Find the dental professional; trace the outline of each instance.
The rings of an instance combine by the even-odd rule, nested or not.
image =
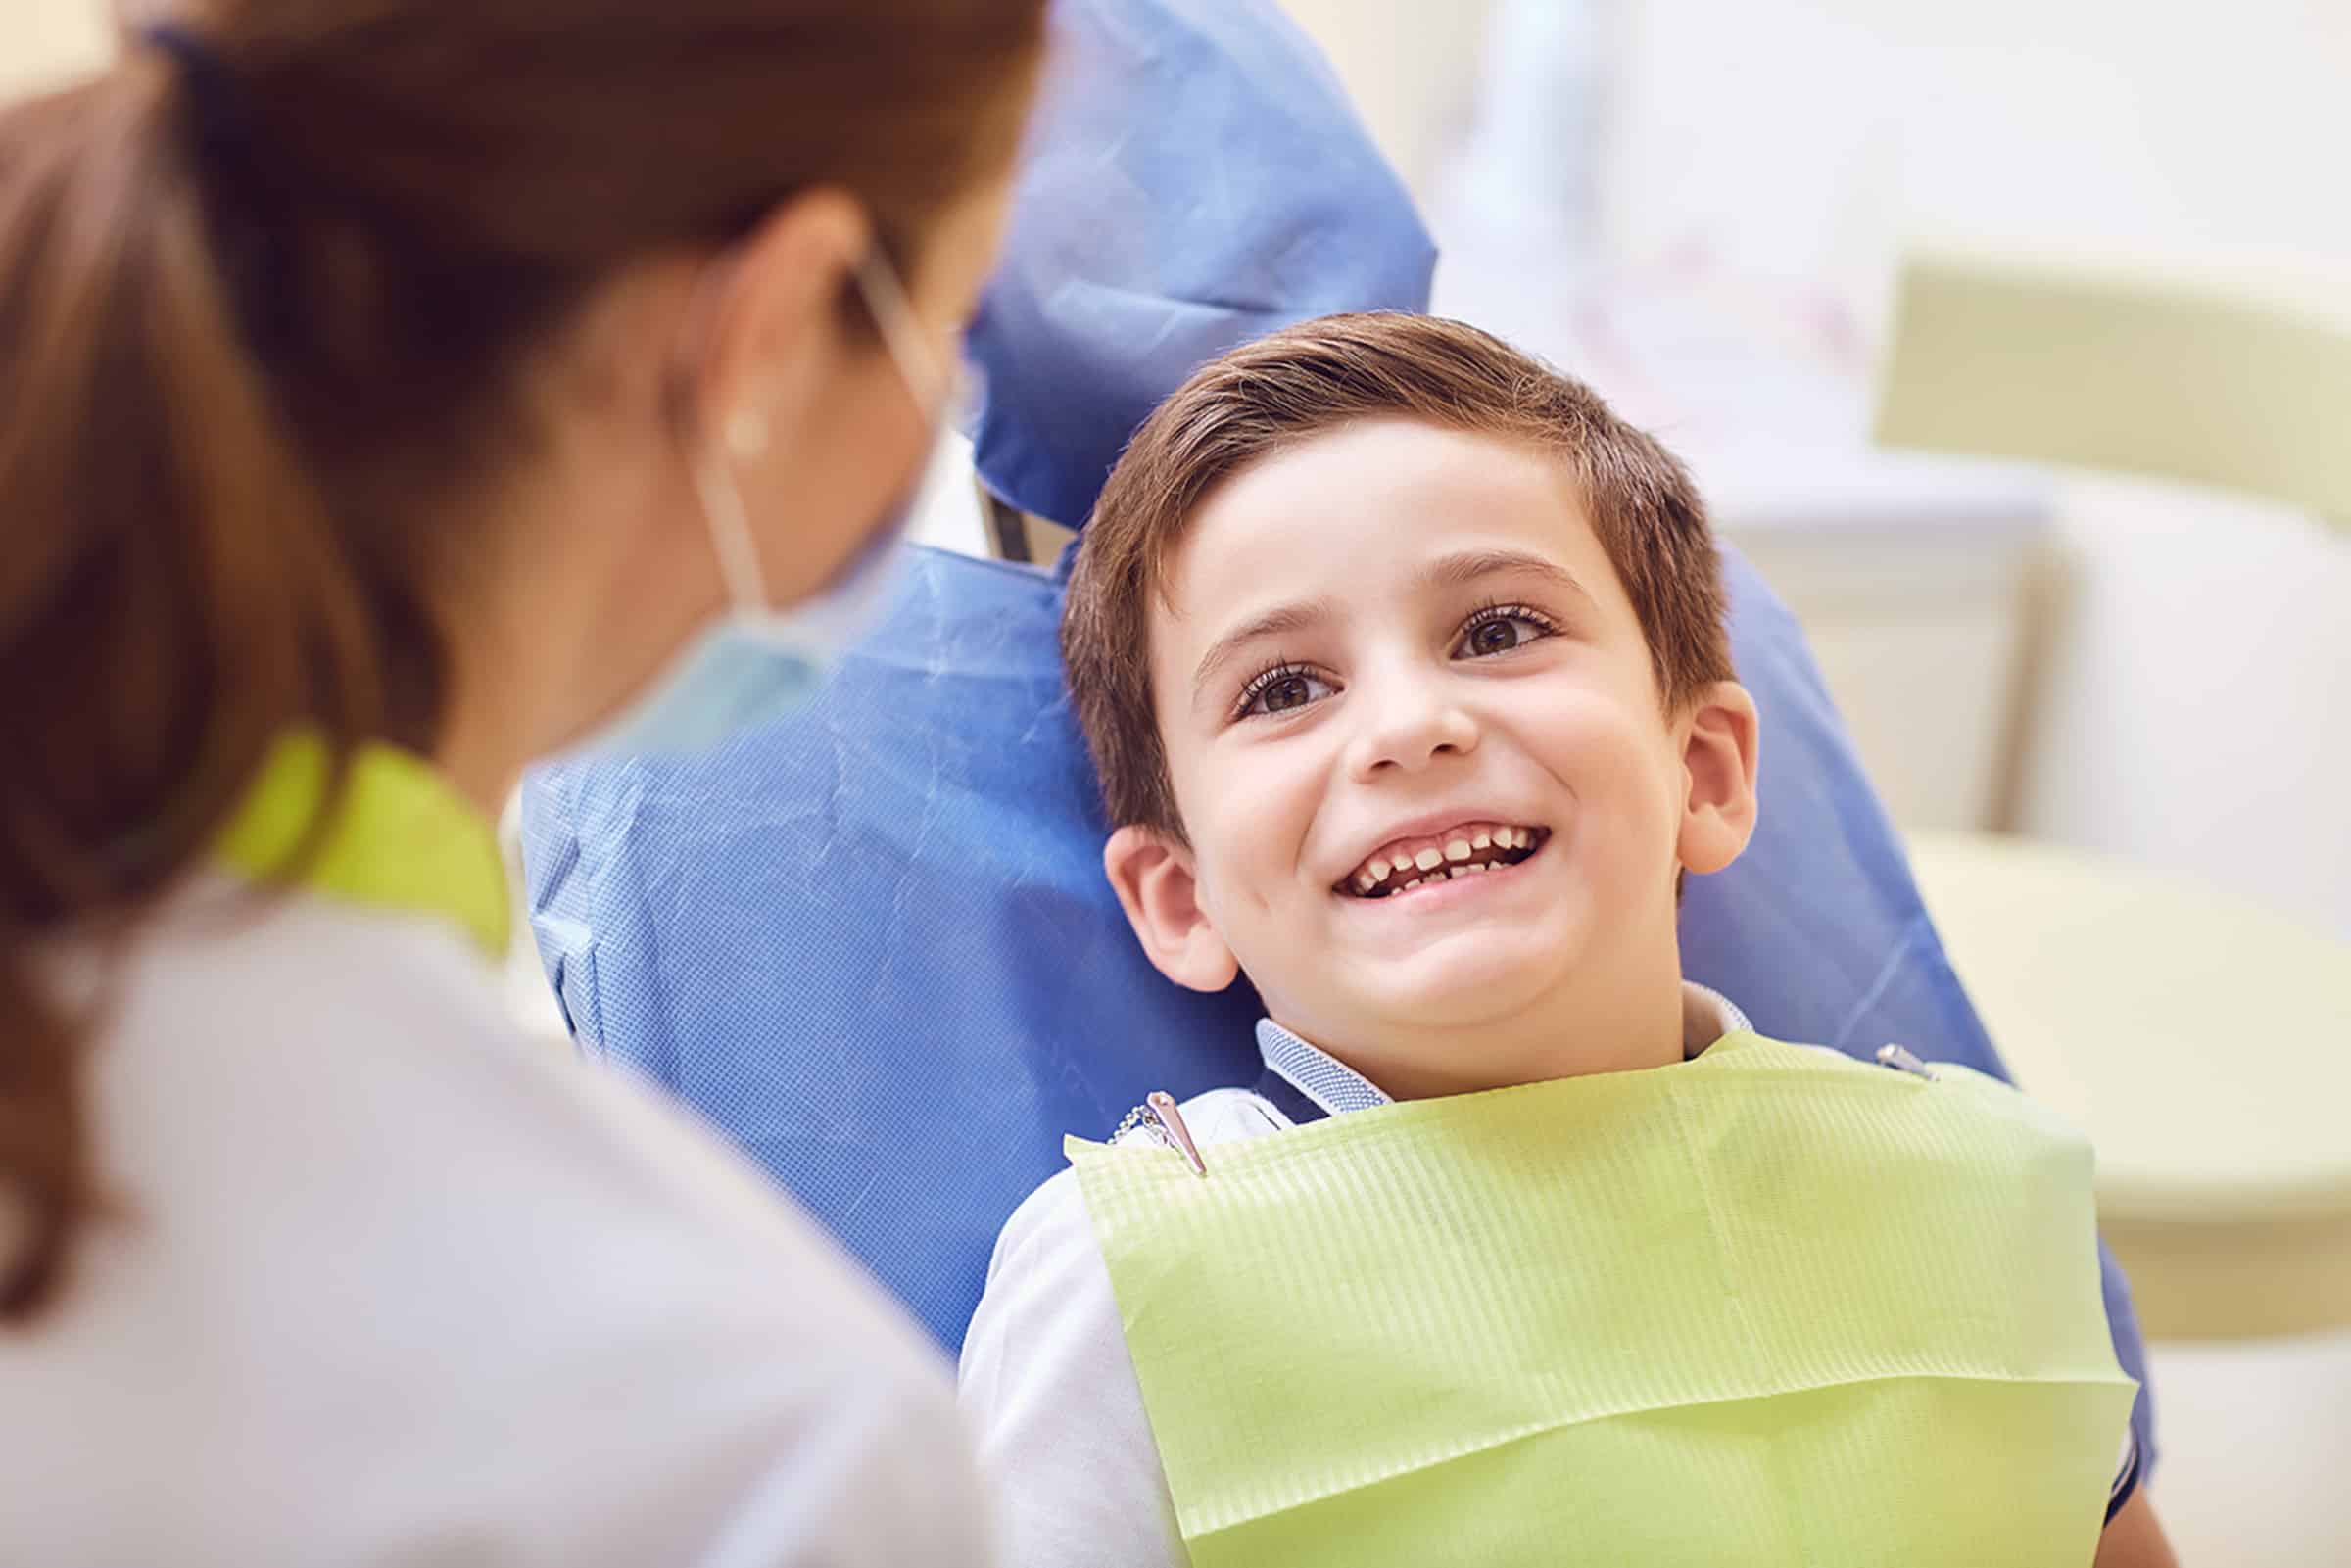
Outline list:
[[[501,1007],[508,908],[491,820],[527,760],[593,747],[684,749],[804,692],[871,603],[945,403],[956,337],[989,263],[1043,40],[1042,0],[220,0],[144,16],[103,75],[0,112],[0,1562],[33,1564],[920,1565],[985,1561],[986,1521],[936,1351],[759,1172],[655,1093],[526,1038]]]

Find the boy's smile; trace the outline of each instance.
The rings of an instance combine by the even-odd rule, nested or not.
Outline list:
[[[1549,829],[1479,821],[1463,821],[1433,832],[1406,832],[1380,846],[1333,888],[1343,896],[1385,900],[1427,886],[1432,890],[1447,880],[1512,869],[1530,857],[1549,836]]]
[[[1396,1094],[1452,1092],[1645,1062],[1653,1044],[1680,1044],[1675,875],[1728,863],[1711,801],[1745,788],[1752,748],[1752,706],[1727,682],[1685,715],[1668,715],[1640,620],[1559,458],[1511,441],[1386,418],[1312,435],[1245,468],[1208,495],[1167,566],[1165,597],[1151,611],[1150,658],[1158,719],[1186,839],[1122,829],[1107,860],[1153,959],[1181,982],[1212,987],[1246,970],[1276,1021],[1340,1056]],[[1585,1033],[1604,1043],[1602,1061],[1559,1062],[1562,1042]]]

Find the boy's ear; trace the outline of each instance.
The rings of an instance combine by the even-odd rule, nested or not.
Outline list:
[[[1758,717],[1752,698],[1742,685],[1728,681],[1715,683],[1702,691],[1688,720],[1684,750],[1685,801],[1677,848],[1682,867],[1703,876],[1723,870],[1739,857],[1751,837],[1756,819]]]
[[[1104,849],[1104,869],[1130,924],[1153,965],[1175,982],[1198,991],[1217,992],[1229,985],[1238,974],[1237,960],[1210,923],[1199,903],[1191,851],[1159,830],[1131,825],[1117,829]]]

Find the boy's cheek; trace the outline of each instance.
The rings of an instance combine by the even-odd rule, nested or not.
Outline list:
[[[1201,780],[1207,786],[1196,793],[1205,808],[1197,814],[1188,813],[1205,907],[1236,914],[1251,908],[1269,912],[1282,904],[1289,889],[1298,885],[1305,874],[1302,860],[1304,830],[1295,789],[1279,779],[1234,777],[1221,781]]]

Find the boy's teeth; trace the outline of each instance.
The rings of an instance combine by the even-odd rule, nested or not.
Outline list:
[[[1470,873],[1503,870],[1532,849],[1536,841],[1536,830],[1500,825],[1462,830],[1439,843],[1431,843],[1406,854],[1399,850],[1366,861],[1340,887],[1361,897],[1392,896],[1429,882],[1448,880]]]

